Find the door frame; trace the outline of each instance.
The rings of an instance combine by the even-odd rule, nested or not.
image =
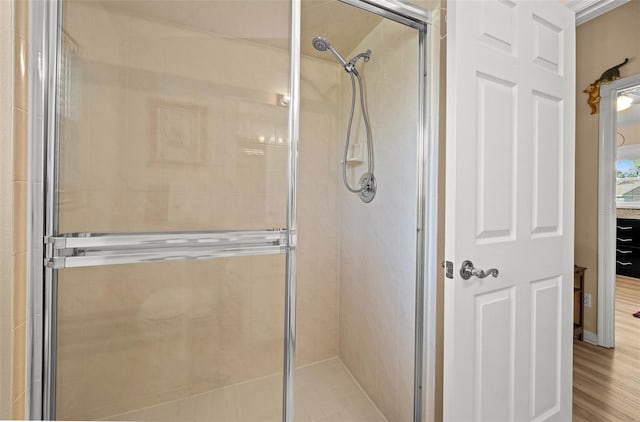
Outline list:
[[[597,281],[598,285],[597,328],[596,344],[608,348],[615,348],[615,322],[616,238],[616,206],[615,195],[616,189],[615,166],[617,146],[615,141],[616,137],[616,103],[615,99],[620,91],[640,85],[640,75],[629,76],[601,86],[600,91],[599,136],[598,193],[598,262]]]
[[[27,202],[28,226],[27,282],[26,413],[28,420],[55,419],[56,339],[57,305],[57,271],[71,262],[60,251],[76,238],[59,234],[57,204],[58,168],[58,78],[61,66],[61,29],[63,0],[49,0],[30,3],[29,22],[30,49],[29,70],[29,177]],[[436,333],[437,241],[439,73],[439,11],[430,12],[404,1],[374,0],[338,0],[345,3],[419,30],[418,65],[417,177],[416,270],[414,400],[414,422],[434,421],[436,381]],[[287,228],[271,234],[264,231],[232,232],[246,237],[249,244],[243,244],[237,254],[286,253],[283,394],[283,422],[293,422],[296,327],[296,259],[297,225],[296,191],[298,162],[301,0],[291,0],[289,81],[290,103],[288,119],[289,125]],[[109,241],[128,243],[141,241],[141,236],[176,236],[201,238],[213,235],[219,240],[220,232],[105,234]],[[231,256],[218,249],[207,251],[208,257]],[[101,241],[98,236],[85,238],[93,248]],[[79,265],[95,265],[88,261],[75,261]],[[176,254],[167,247],[166,256]]]

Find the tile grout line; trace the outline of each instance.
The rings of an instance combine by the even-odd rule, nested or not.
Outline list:
[[[281,375],[281,372],[276,372],[271,374],[259,377],[217,388],[181,398],[165,401],[151,405],[118,413],[101,418],[98,420],[111,420],[131,413],[147,411],[153,408],[163,405],[180,402],[188,399],[192,399],[219,391],[236,387],[266,379],[277,375]],[[302,369],[321,364],[334,360],[338,361],[344,368],[344,366],[337,356],[296,367],[296,371]],[[364,392],[350,372],[347,371],[361,390]],[[368,396],[366,397],[370,400]]]
[[[341,365],[345,370],[347,373],[351,378],[355,384],[364,395],[373,407],[379,414],[383,419],[384,421],[388,422],[387,418],[385,416],[376,405],[354,376],[348,368],[342,361],[338,356],[336,359]]]

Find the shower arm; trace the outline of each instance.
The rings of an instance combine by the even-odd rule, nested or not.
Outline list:
[[[328,49],[334,56],[341,65],[342,65],[346,70],[349,65],[349,64],[344,58],[332,45],[328,45]]]
[[[367,50],[366,52],[360,53],[355,56],[347,63],[343,65],[344,68],[347,73],[352,73],[356,75],[356,76],[360,76],[356,68],[356,64],[358,60],[362,58],[366,63],[370,60],[371,50]]]
[[[355,56],[349,61],[349,65],[355,67],[356,64],[358,60],[362,58],[367,63],[370,59],[371,54],[371,50],[369,49],[364,52],[360,53]]]

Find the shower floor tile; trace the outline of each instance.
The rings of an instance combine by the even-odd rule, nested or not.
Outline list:
[[[282,375],[276,374],[189,397],[118,415],[107,419],[113,421],[151,421],[218,422],[281,422],[281,403]],[[296,422],[386,422],[386,420],[338,359],[332,359],[296,369]]]

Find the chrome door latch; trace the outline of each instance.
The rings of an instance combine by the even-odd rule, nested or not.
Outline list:
[[[462,266],[460,270],[460,274],[463,280],[467,280],[474,276],[483,279],[491,275],[495,278],[499,276],[499,271],[494,268],[486,270],[487,271],[480,269],[476,269],[471,261],[465,260],[462,264]]]
[[[446,261],[445,266],[445,270],[446,270],[445,274],[446,278],[453,279],[453,269],[454,265],[453,262],[449,261]]]

